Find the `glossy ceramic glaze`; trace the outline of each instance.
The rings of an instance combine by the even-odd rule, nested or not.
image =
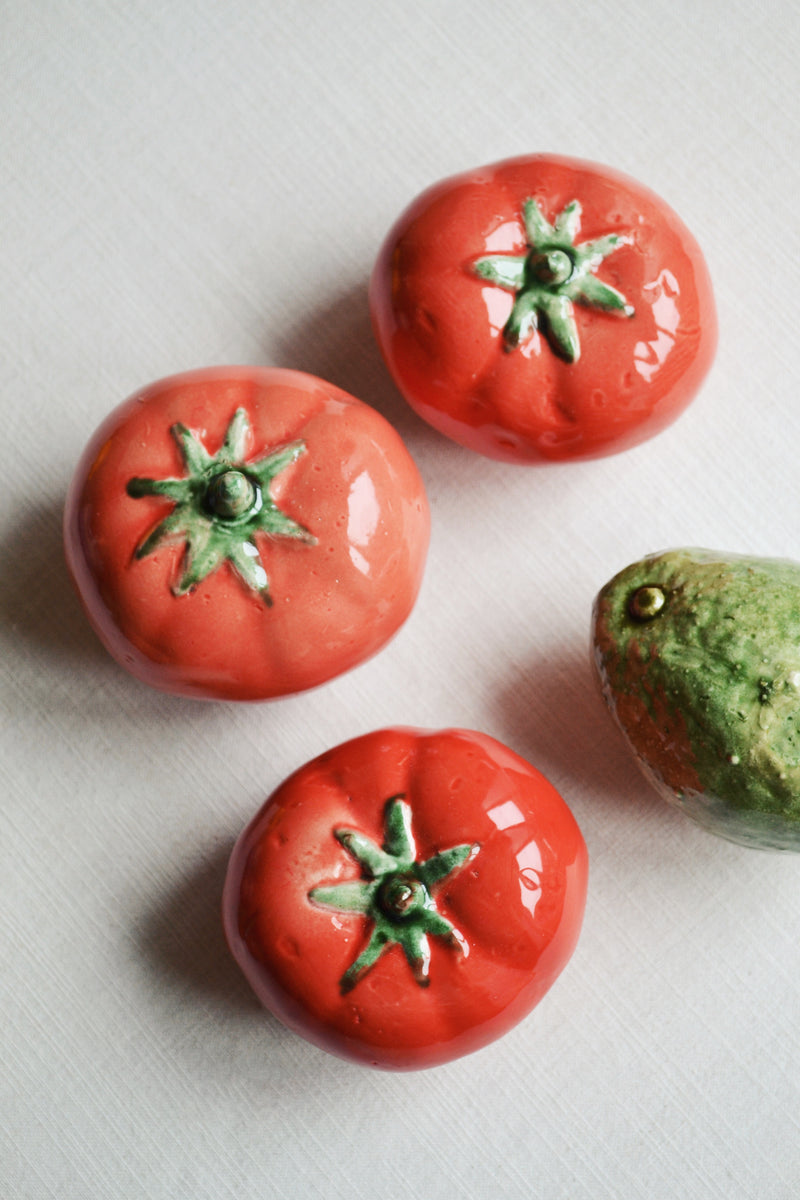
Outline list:
[[[429,538],[429,511],[421,478],[398,434],[375,410],[324,381],[290,370],[221,367],[170,377],[135,394],[110,415],[88,445],[68,494],[64,525],[67,562],[90,620],[112,656],[142,681],[164,690],[201,698],[264,699],[313,688],[377,653],[409,615],[420,586]]]
[[[276,791],[241,836],[231,857],[223,898],[224,928],[232,952],[263,1004],[286,1025],[325,1050],[379,1068],[405,1070],[429,1067],[474,1051],[505,1033],[536,1005],[565,966],[577,942],[586,898],[587,852],[579,828],[560,794],[529,764],[489,736],[460,730],[388,729],[347,742],[301,768]]]
[[[697,243],[679,217],[652,191],[610,168],[561,157],[537,155],[509,160],[442,181],[415,200],[388,235],[372,274],[370,297],[375,335],[395,382],[416,411],[436,428],[463,445],[499,460],[533,463],[595,457],[624,450],[658,433],[686,408],[708,372],[716,349],[717,323],[709,274]]]
[[[800,564],[790,561],[739,556],[698,549],[680,549],[648,557],[625,568],[600,591],[594,606],[592,633],[595,664],[605,700],[648,778],[664,797],[710,831],[735,842],[766,848],[800,851]]]

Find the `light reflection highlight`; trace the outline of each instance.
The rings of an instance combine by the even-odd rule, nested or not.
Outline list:
[[[635,369],[649,383],[662,365],[675,344],[676,336],[680,320],[680,314],[676,301],[679,294],[679,287],[676,279],[672,273],[665,269],[659,275],[656,281],[645,286],[643,290],[645,294],[652,293],[651,308],[656,328],[656,337],[650,341],[637,343],[634,349]]]
[[[537,843],[533,841],[522,848],[517,857],[517,863],[519,868],[520,894],[522,902],[532,916],[542,895],[541,875],[542,865],[541,852]]]
[[[379,507],[373,481],[368,471],[362,471],[352,484],[348,498],[348,537],[351,543],[363,546],[368,544],[376,529],[378,521]]]
[[[487,814],[498,830],[504,830],[524,823],[525,817],[513,800],[509,800],[488,810]]]

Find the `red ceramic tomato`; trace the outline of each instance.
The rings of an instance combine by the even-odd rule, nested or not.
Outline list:
[[[440,182],[414,201],[388,235],[373,272],[370,295],[375,334],[395,382],[416,411],[442,433],[492,458],[520,463],[590,458],[624,450],[658,433],[685,409],[709,370],[716,347],[716,316],[709,274],[696,241],[676,214],[652,191],[609,168],[560,157],[536,155],[512,159]]]
[[[400,1070],[430,1067],[476,1050],[505,1033],[534,1007],[561,972],[577,943],[585,902],[588,857],[580,830],[561,796],[533,766],[487,735],[457,730],[433,732],[399,728],[372,733],[341,745],[304,766],[279,787],[240,838],[231,857],[223,898],[224,925],[230,948],[261,1001],[286,1025],[329,1052],[375,1067]]]
[[[429,537],[429,509],[420,475],[397,433],[375,410],[326,382],[292,370],[220,367],[158,381],[124,402],[101,426],[87,448],[68,495],[64,518],[67,562],[90,619],[108,650],[133,674],[155,687],[193,697],[259,700],[311,688],[349,669],[381,649],[409,614],[420,586]]]

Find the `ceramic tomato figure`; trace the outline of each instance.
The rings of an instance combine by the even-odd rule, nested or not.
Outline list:
[[[439,182],[414,201],[389,234],[373,270],[369,295],[376,337],[393,378],[413,408],[434,427],[465,446],[496,459],[526,463],[592,458],[624,450],[658,433],[685,409],[709,370],[716,347],[716,317],[710,278],[698,244],[678,216],[655,193],[614,170],[581,161],[544,154],[512,159]]]
[[[379,651],[409,615],[420,586],[429,537],[429,509],[420,475],[397,433],[374,409],[322,380],[293,371],[250,367],[210,369],[164,379],[133,395],[105,420],[87,448],[68,495],[64,519],[67,562],[90,620],[111,654],[138,678],[160,689],[193,697],[258,700],[296,692],[321,684]]]
[[[505,1033],[534,1007],[564,968],[577,942],[585,903],[588,858],[582,835],[567,805],[540,772],[489,736],[460,730],[430,731],[401,728],[377,731],[341,745],[304,766],[279,787],[239,839],[231,857],[223,898],[224,927],[230,948],[260,999],[283,1023],[327,1051],[378,1068],[405,1070],[429,1067],[474,1051]]]

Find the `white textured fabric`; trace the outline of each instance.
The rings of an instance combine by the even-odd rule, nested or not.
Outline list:
[[[2,383],[0,881],[0,1194],[15,1200],[248,1200],[494,1197],[559,1200],[791,1200],[800,1180],[800,857],[766,855],[716,841],[664,807],[639,776],[594,693],[586,653],[591,598],[616,570],[644,553],[681,544],[800,558],[797,264],[800,259],[799,23],[794,0],[753,7],[740,0],[569,3],[369,0],[175,0],[165,5],[136,0],[6,2],[0,8]],[[435,527],[423,595],[405,630],[376,660],[319,691],[267,706],[203,705],[167,698],[132,681],[101,651],[69,589],[60,551],[60,506],[80,450],[105,413],[139,385],[185,368],[231,362],[273,363],[312,371],[377,405],[403,433],[428,485]],[[472,1057],[423,1075],[377,1075],[323,1055],[264,1016],[226,953],[217,912],[227,853],[242,826],[281,778],[314,754],[361,731],[393,723],[482,728],[530,759],[562,790],[585,832],[593,866],[585,928],[574,960],[535,1014],[502,1041]],[[532,471],[489,463],[443,440],[416,419],[395,393],[370,334],[364,287],[376,249],[395,216],[420,189],[444,175],[514,154],[543,149],[604,161],[645,181],[677,208],[704,247],[716,286],[722,339],[714,371],[694,406],[671,430],[625,457]]]

